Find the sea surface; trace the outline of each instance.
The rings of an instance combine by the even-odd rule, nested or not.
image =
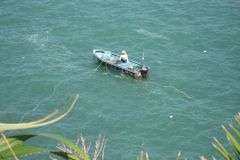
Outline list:
[[[207,1],[195,0],[173,0],[169,1],[155,0],[124,0],[120,1],[112,0],[74,0],[68,1],[58,0],[44,0],[40,1],[30,0],[19,1],[15,0],[1,0],[0,6],[0,123],[11,123],[26,122],[38,119],[54,111],[69,96],[81,95],[78,104],[66,118],[52,125],[32,130],[7,132],[8,136],[17,133],[41,132],[56,133],[75,141],[80,134],[90,141],[93,150],[95,141],[99,135],[105,136],[107,140],[105,155],[105,160],[135,160],[141,151],[148,152],[150,160],[169,160],[174,159],[180,150],[183,159],[196,159],[203,154],[208,158],[219,155],[212,146],[213,137],[216,137],[226,144],[225,136],[220,126],[234,123],[234,117],[240,110],[240,1],[234,0],[211,0]],[[123,48],[127,51],[130,59],[141,62],[141,57],[144,52],[144,64],[151,66],[149,78],[142,80],[135,80],[95,63],[91,51],[96,48],[120,53]],[[31,141],[37,145],[47,147],[56,147],[57,141],[41,140],[44,143]],[[20,159],[51,159],[45,153],[23,158]]]

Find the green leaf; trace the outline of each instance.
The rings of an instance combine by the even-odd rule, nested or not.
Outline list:
[[[231,124],[230,127],[239,138],[240,138],[240,131],[233,126]]]
[[[89,156],[79,148],[76,144],[65,138],[61,136],[53,134],[43,133],[39,133],[41,134],[37,134],[35,135],[47,137],[53,139],[54,139],[63,143],[69,146],[73,149],[85,160],[90,160]]]
[[[240,153],[240,145],[239,144],[229,131],[223,126],[221,127],[223,128],[228,139],[230,143],[237,152]]]
[[[8,137],[7,139],[11,146],[13,147],[22,143],[28,139],[32,138],[34,136],[32,135],[15,135],[17,136]],[[3,138],[0,138],[0,153],[5,151],[8,150],[9,150],[9,149],[6,143]]]
[[[40,134],[28,134],[18,135],[12,136],[7,138],[17,157],[29,155],[44,152],[49,152],[68,160],[80,160],[80,158],[73,154],[67,153],[65,153],[61,151],[57,151],[54,149],[55,150],[46,149],[38,147],[34,147],[23,143],[31,138],[38,136],[42,136],[47,137],[52,139],[57,140],[66,144],[72,147],[83,159],[88,160],[90,160],[89,159],[88,155],[83,152],[78,146],[65,138],[58,135],[42,133]],[[3,138],[1,138],[0,141],[0,159],[14,158],[11,152],[6,144],[3,140]]]
[[[226,160],[233,160],[234,159],[231,155],[224,147],[215,137],[214,139],[215,143],[213,145],[217,150],[224,158]]]
[[[79,160],[81,159],[77,156],[73,154],[67,153],[61,151],[57,152],[59,151],[55,152],[51,152],[51,153],[61,157],[68,160]]]
[[[18,157],[34,154],[34,153],[49,152],[47,149],[36,147],[31,146],[22,144],[18,144],[17,146],[16,144],[14,148],[13,146],[13,149],[17,157]],[[7,150],[1,153],[0,154],[0,159],[3,159],[14,158],[11,152],[9,151],[11,150]]]
[[[21,144],[22,142],[27,140],[33,137],[38,136],[48,137],[48,138],[56,140],[65,144],[69,146],[77,152],[75,153],[78,153],[82,158],[82,159],[86,160],[90,160],[89,156],[79,148],[76,144],[65,138],[59,135],[46,133],[39,133],[35,134],[27,134],[12,136],[8,138],[15,138],[20,141]],[[68,154],[71,156],[73,155]]]

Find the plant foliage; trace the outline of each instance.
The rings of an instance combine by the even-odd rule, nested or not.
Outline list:
[[[234,126],[230,124],[228,128],[226,128],[223,124],[222,127],[223,129],[226,137],[229,142],[231,146],[231,148],[227,148],[215,138],[214,139],[213,145],[220,154],[225,160],[231,160],[240,159],[240,145],[239,141],[240,137],[240,130],[236,127],[239,127],[240,121],[240,113],[238,113],[235,118],[237,123],[236,126]]]
[[[6,159],[13,158],[17,160],[18,160],[18,157],[45,152],[49,152],[62,157],[66,159],[79,160],[90,160],[89,156],[85,153],[75,144],[69,140],[59,135],[51,134],[47,133],[29,134],[22,134],[11,136],[5,136],[5,131],[14,130],[18,130],[41,127],[44,126],[49,125],[58,121],[62,119],[69,114],[76,104],[79,98],[79,95],[77,95],[66,112],[62,114],[57,116],[58,112],[59,114],[60,109],[56,109],[55,111],[41,119],[35,121],[23,123],[7,124],[9,123],[0,123],[0,135],[1,133],[0,142],[0,159]],[[43,137],[52,139],[65,144],[69,146],[74,149],[74,151],[79,155],[81,156],[77,157],[75,155],[54,149],[47,149],[39,147],[32,146],[27,144],[26,141],[32,138],[37,136],[41,136]],[[66,106],[67,102],[71,99],[69,97],[62,105],[62,106]]]

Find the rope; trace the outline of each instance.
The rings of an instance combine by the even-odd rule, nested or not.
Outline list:
[[[101,62],[95,70],[97,71],[100,66],[102,65],[102,60]]]
[[[167,88],[171,88],[178,92],[179,93],[183,95],[187,98],[193,100],[193,98],[184,92],[180,90],[173,86],[167,86],[163,85],[153,82],[144,82],[142,83],[148,84],[152,84],[160,87]]]

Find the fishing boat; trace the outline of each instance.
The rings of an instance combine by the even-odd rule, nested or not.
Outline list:
[[[128,76],[133,78],[136,79],[146,78],[148,74],[149,68],[148,66],[142,64],[132,60],[128,60],[127,62],[123,62],[119,60],[120,55],[115,54],[109,51],[94,49],[93,51],[93,55],[96,60],[101,64],[106,65],[111,68],[113,68],[121,71]],[[143,57],[142,60],[144,59]]]

